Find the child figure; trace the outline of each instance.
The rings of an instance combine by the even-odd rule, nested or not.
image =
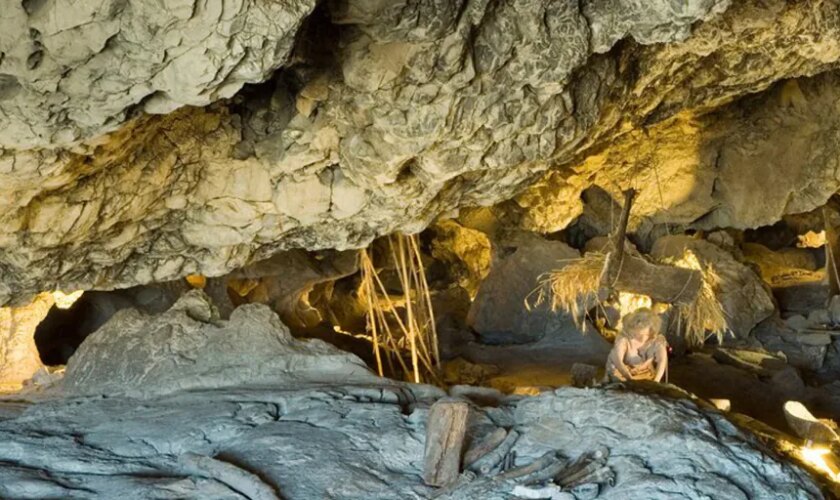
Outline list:
[[[668,363],[667,352],[667,342],[665,338],[660,332],[662,322],[658,315],[646,307],[625,316],[622,320],[622,331],[616,338],[606,364],[606,374],[609,381],[650,380],[660,382],[666,372]]]

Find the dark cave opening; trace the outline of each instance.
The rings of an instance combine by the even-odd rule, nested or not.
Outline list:
[[[35,333],[35,340],[42,362],[49,366],[64,365],[76,350],[85,338],[104,324],[120,309],[131,306],[131,301],[124,298],[120,300],[119,295],[111,292],[91,291],[85,293],[66,310],[54,305],[45,318],[38,326]]]

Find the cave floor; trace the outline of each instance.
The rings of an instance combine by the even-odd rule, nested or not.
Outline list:
[[[822,389],[805,387],[796,392],[746,370],[718,362],[707,352],[696,352],[671,359],[667,378],[668,382],[703,399],[728,399],[731,404],[731,411],[747,415],[785,432],[790,432],[783,414],[783,405],[787,400],[797,399],[805,402],[819,418],[836,418],[840,413],[840,393],[835,385]],[[544,339],[534,343],[510,346],[490,346],[473,343],[461,355],[469,362],[493,367],[481,383],[508,393],[533,394],[548,389],[571,385],[571,368],[574,363],[586,363],[599,367],[599,377],[603,375],[603,364],[609,350],[593,346],[581,351],[579,345],[572,345],[562,340]]]

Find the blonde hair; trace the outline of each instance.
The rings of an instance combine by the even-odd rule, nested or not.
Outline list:
[[[655,313],[649,308],[641,308],[627,315],[622,318],[622,335],[627,336],[631,336],[648,327],[650,328],[650,338],[654,337],[660,333],[662,325],[662,321],[659,315]]]

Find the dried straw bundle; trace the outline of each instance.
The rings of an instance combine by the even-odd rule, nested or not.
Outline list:
[[[552,311],[563,311],[571,315],[574,321],[583,330],[585,326],[586,314],[593,304],[598,303],[598,292],[606,261],[606,255],[595,252],[589,252],[581,258],[561,261],[567,264],[561,268],[541,275],[538,287],[531,293],[526,301],[526,308],[535,307],[547,302]],[[534,298],[532,304],[530,298]]]
[[[719,342],[723,341],[723,336],[727,329],[726,317],[722,306],[716,297],[715,290],[720,286],[720,278],[710,266],[702,264],[693,252],[688,249],[680,259],[668,259],[663,262],[678,267],[699,270],[702,276],[702,287],[695,300],[688,304],[677,306],[678,316],[682,325],[684,336],[689,345],[702,345],[710,335],[716,336]]]
[[[571,315],[574,321],[579,327],[584,328],[587,311],[593,306],[599,304],[598,293],[605,268],[607,256],[596,252],[589,252],[581,258],[568,260],[565,266],[542,276],[538,286],[529,297],[536,296],[532,304],[526,300],[527,307],[537,306],[547,301],[553,311],[563,311]],[[662,262],[673,266],[698,270],[702,276],[702,286],[700,292],[690,304],[676,304],[679,322],[684,336],[690,345],[700,345],[711,335],[715,335],[720,342],[727,328],[726,318],[722,307],[715,294],[715,290],[719,285],[720,279],[710,266],[703,266],[692,252],[688,251],[679,259],[670,259]]]

